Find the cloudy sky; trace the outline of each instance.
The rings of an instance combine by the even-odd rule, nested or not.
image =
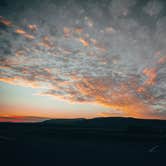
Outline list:
[[[0,121],[36,121],[51,118],[85,118],[115,116],[166,119],[166,15],[166,2],[163,0],[63,0],[0,0],[0,7],[0,96],[1,100]]]

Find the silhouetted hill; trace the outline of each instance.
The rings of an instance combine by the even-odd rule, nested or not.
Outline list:
[[[52,119],[43,121],[42,123],[49,124],[79,124],[85,121],[86,121],[86,119],[80,118],[76,119]]]
[[[57,165],[73,165],[69,162],[73,161],[78,165],[82,164],[85,165],[91,161],[93,162],[89,165],[96,165],[101,162],[99,165],[108,165],[108,163],[115,165],[122,165],[127,162],[136,165],[159,165],[159,162],[166,163],[165,155],[166,143],[166,120],[148,120],[129,118],[124,118],[119,117],[115,118],[105,118],[83,119],[53,119],[36,123],[0,123],[0,149],[1,163],[6,163],[0,165],[18,165],[19,162],[23,165],[52,165],[53,162]],[[105,164],[102,164],[104,160]],[[147,164],[142,164],[143,162]]]
[[[50,139],[54,138],[59,139],[65,139],[69,138],[76,139],[86,139],[84,138],[93,139],[111,139],[128,140],[126,141],[133,140],[137,141],[144,140],[149,141],[160,140],[164,140],[166,135],[166,120],[150,120],[130,118],[114,117],[109,118],[105,118],[83,119],[52,119],[41,122],[35,123],[0,123],[0,131],[3,136],[9,135],[13,137],[25,137],[25,135],[28,137],[32,137],[36,138],[41,137],[47,137]]]
[[[55,119],[47,120],[43,122],[42,123],[46,125],[52,124],[53,125],[63,126],[70,127],[81,127],[86,128],[84,127],[91,128],[98,128],[113,129],[117,130],[118,129],[122,130],[127,129],[131,130],[134,129],[143,129],[147,128],[152,129],[166,129],[166,120],[156,120],[138,119],[132,118],[114,117],[109,117],[107,118],[103,118],[85,119]]]

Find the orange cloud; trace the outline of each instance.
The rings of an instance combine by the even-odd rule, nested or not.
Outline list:
[[[65,37],[69,37],[71,32],[71,30],[69,28],[65,27],[63,29],[64,35]]]
[[[115,110],[122,111],[125,117],[126,116],[130,116],[140,118],[146,118],[150,117],[153,111],[151,107],[149,106],[141,99],[134,93],[132,91],[136,89],[131,89],[131,86],[125,83],[126,82],[116,83],[116,84],[111,80],[108,78],[103,79],[101,78],[92,78],[94,79],[88,78],[84,78],[82,81],[77,84],[77,87],[80,92],[84,95],[90,97],[88,98],[93,98],[94,101],[100,104],[102,104],[111,108]]]
[[[37,25],[33,24],[29,24],[28,27],[28,28],[33,31],[37,31],[38,27],[37,29]]]
[[[164,57],[159,58],[158,63],[159,64],[164,64],[166,61],[166,56],[162,56]]]
[[[74,30],[75,33],[79,33],[78,34],[83,32],[83,28],[79,27],[76,27]]]
[[[79,38],[80,42],[86,47],[89,46],[89,43],[85,40],[83,38]]]
[[[12,26],[12,22],[11,22],[3,17],[1,15],[0,18],[0,23],[1,23],[7,26]]]
[[[15,32],[16,33],[21,35],[29,39],[34,39],[35,37],[34,36],[29,34],[25,31],[21,29],[16,29]]]
[[[154,85],[156,81],[157,73],[156,72],[156,68],[146,68],[143,70],[143,74],[147,76],[147,78],[144,84],[144,85],[148,85],[146,86],[150,85]]]
[[[42,41],[38,43],[37,44],[37,45],[42,46],[48,49],[52,48],[53,46],[53,45],[50,41],[49,37],[48,36],[44,36],[43,38],[42,36]]]
[[[157,73],[157,67],[153,67],[151,68],[145,68],[142,73],[147,77],[142,86],[140,86],[137,90],[138,93],[144,93],[145,94],[148,87],[152,86],[156,83]]]

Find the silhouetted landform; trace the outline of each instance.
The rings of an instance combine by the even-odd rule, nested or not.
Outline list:
[[[139,128],[141,129],[146,128],[150,130],[161,129],[166,129],[166,120],[156,120],[138,119],[132,118],[114,117],[110,117],[106,118],[102,118],[86,119],[81,119],[83,118],[77,119],[55,119],[47,120],[41,123],[48,125],[46,124],[52,124],[62,126],[62,125],[68,127],[70,126],[75,127],[88,127],[86,128],[92,127],[96,128],[115,129],[122,129],[122,130],[126,129]]]
[[[84,138],[88,136],[94,138],[92,137],[96,137],[95,139],[101,138],[106,139],[112,139],[114,138],[119,139],[126,138],[127,140],[130,139],[140,141],[141,139],[150,141],[154,139],[162,139],[159,137],[164,137],[166,133],[166,120],[150,120],[130,118],[114,117],[112,118],[103,118],[85,119],[79,118],[81,119],[52,119],[41,122],[35,123],[0,123],[0,130],[6,132],[11,133],[20,134],[23,132],[27,134],[32,134],[37,136],[40,135],[49,135],[52,137],[61,137],[64,139],[67,137],[72,137],[72,140],[74,137],[79,138]],[[4,130],[7,128],[9,130]],[[10,132],[8,131],[11,130]]]
[[[55,119],[47,120],[41,123],[47,126],[50,125],[57,126],[60,128],[65,128],[69,129],[71,128],[74,130],[78,129],[86,131],[97,131],[98,133],[102,132],[111,134],[110,133],[110,132],[113,133],[113,132],[118,133],[123,132],[123,136],[125,134],[142,134],[149,135],[150,133],[153,134],[157,134],[164,133],[166,130],[166,120],[147,120],[143,119],[127,118],[117,117],[115,117],[111,118],[104,118],[84,119]]]
[[[25,165],[71,165],[74,161],[74,165],[107,165],[110,163],[114,165],[130,164],[134,162],[134,165],[159,165],[159,163],[166,163],[165,152],[166,154],[166,120],[148,120],[129,118],[124,118],[118,117],[116,118],[105,118],[83,119],[52,119],[37,123],[0,123],[0,149],[1,163],[6,162],[2,165],[19,165],[18,163]]]

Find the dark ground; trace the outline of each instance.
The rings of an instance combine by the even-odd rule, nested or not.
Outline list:
[[[153,121],[154,127],[148,125],[134,126],[135,120],[132,124],[127,122],[123,123],[122,121],[114,120],[123,125],[123,128],[119,127],[100,127],[99,123],[100,119],[94,123],[85,121],[81,125],[79,121],[65,122],[60,124],[54,121],[50,121],[42,123],[23,124],[5,123],[0,123],[0,166],[13,165],[31,166],[32,165],[49,165],[53,166],[70,165],[111,165],[115,166],[122,165],[154,165],[158,166],[166,164],[166,142],[165,137],[166,121]],[[108,121],[106,126],[109,126]],[[104,120],[103,123],[108,119]]]

